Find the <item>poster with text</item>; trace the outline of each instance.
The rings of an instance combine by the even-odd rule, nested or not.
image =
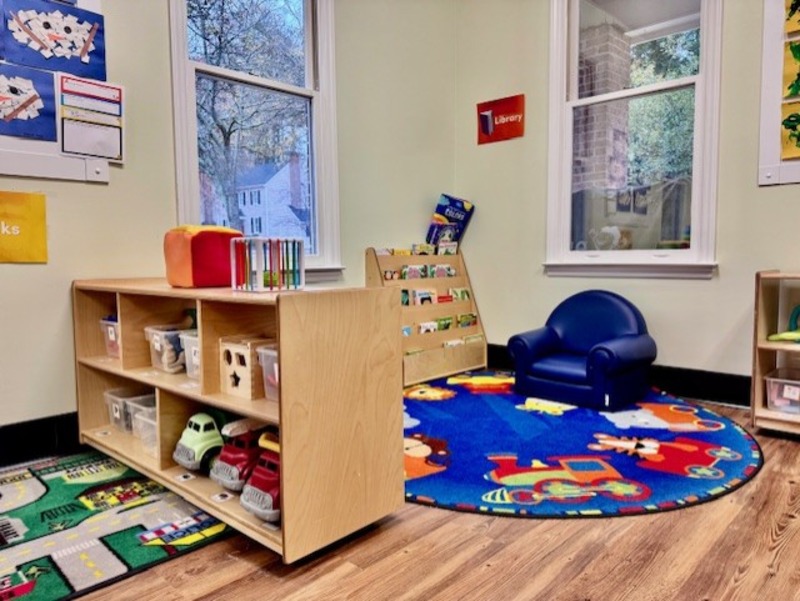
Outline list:
[[[54,85],[53,74],[44,71],[0,63],[0,135],[56,142],[57,136]]]
[[[60,71],[97,80],[106,80],[105,38],[104,19],[102,15],[66,4],[50,2],[43,0],[1,0],[3,25],[0,29],[0,57],[7,62],[52,71]]]
[[[41,194],[18,192],[0,191],[0,263],[47,263],[46,212],[45,196]]]

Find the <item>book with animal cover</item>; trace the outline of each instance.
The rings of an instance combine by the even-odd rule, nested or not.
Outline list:
[[[427,243],[438,245],[442,242],[460,241],[475,209],[474,203],[442,193],[435,208],[426,238]]]

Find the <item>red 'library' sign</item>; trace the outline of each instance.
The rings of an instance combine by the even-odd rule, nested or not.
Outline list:
[[[485,102],[477,104],[478,128],[478,144],[484,144],[524,136],[524,94],[514,96]]]

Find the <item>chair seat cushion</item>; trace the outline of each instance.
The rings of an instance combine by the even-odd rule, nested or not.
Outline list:
[[[541,359],[533,363],[528,371],[530,375],[536,378],[580,384],[585,384],[587,381],[587,356],[564,353],[557,353]]]

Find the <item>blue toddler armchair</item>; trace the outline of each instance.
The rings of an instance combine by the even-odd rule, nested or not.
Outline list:
[[[590,290],[573,295],[562,302],[553,310],[544,327],[512,336],[507,345],[515,366],[515,392],[522,395],[557,401],[598,410],[615,410],[643,399],[648,389],[648,371],[657,354],[656,343],[649,334],[642,314],[632,303],[618,294],[601,290]]]

